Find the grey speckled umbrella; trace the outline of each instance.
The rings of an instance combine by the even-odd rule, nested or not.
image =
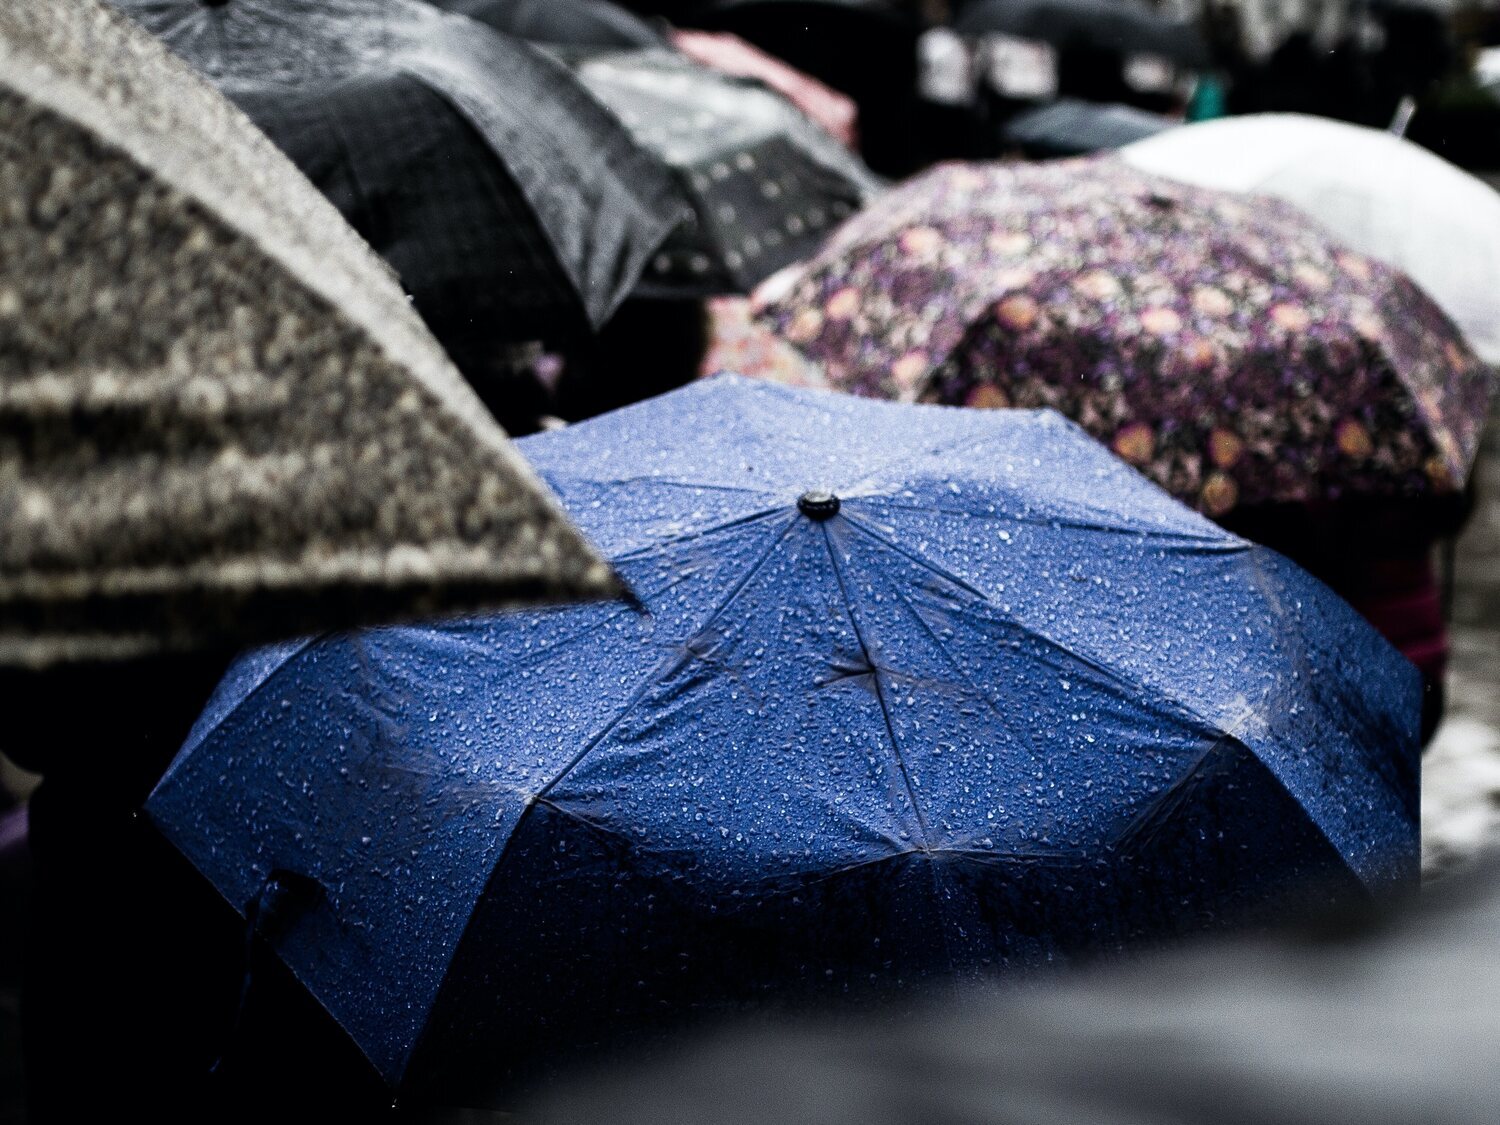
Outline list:
[[[615,582],[449,366],[388,272],[315,190],[243,116],[145,34],[92,0],[30,0],[0,5],[0,666],[106,659],[542,598],[609,594]]]

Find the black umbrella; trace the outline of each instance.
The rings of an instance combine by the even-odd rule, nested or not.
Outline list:
[[[116,0],[117,4],[223,89],[283,148],[394,268],[440,339],[461,354],[480,341],[526,339],[606,321],[681,215],[668,176],[558,63],[528,45],[416,0]]]
[[[1161,56],[1187,67],[1204,67],[1210,62],[1207,46],[1199,31],[1189,23],[1173,20],[1132,0],[980,0],[965,7],[953,24],[959,32],[971,35],[994,33],[1047,42],[1062,48],[1077,48]]]
[[[879,183],[864,165],[784,99],[755,81],[730,77],[697,65],[673,53],[659,50],[601,54],[575,58],[576,74],[642,144],[669,167],[693,216],[674,232],[651,263],[636,293],[651,297],[677,297],[748,291],[776,270],[811,255],[830,229],[879,191]]]
[[[647,20],[608,0],[427,0],[442,9],[480,21],[495,30],[533,42],[623,49],[665,47],[668,42]]]
[[[1016,114],[1002,127],[1001,134],[1006,145],[1021,148],[1026,155],[1036,158],[1075,156],[1118,148],[1172,128],[1177,123],[1164,116],[1122,104],[1103,104],[1066,98]]]

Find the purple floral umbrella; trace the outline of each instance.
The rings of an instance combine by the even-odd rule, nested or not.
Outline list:
[[[824,366],[834,387],[862,395],[983,406],[1054,407],[1071,417],[1174,494],[1216,517],[1241,504],[1337,498],[1342,495],[1415,496],[1458,489],[1467,477],[1488,403],[1492,377],[1439,308],[1401,273],[1337,245],[1312,221],[1286,203],[1183,186],[1103,158],[1030,165],[946,165],[909,181],[842,226],[786,293],[765,304],[759,317]]]

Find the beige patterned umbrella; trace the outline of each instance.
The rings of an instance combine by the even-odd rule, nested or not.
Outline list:
[[[616,579],[569,523],[427,334],[390,274],[314,188],[240,114],[144,33],[91,0],[30,0],[0,5],[0,665],[42,666],[60,661],[111,659],[546,598],[609,595]]]

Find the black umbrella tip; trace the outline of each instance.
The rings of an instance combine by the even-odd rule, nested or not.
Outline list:
[[[619,598],[632,610],[641,616],[650,616],[650,611],[646,604],[639,598],[631,588],[622,582]]]
[[[840,509],[840,499],[830,491],[811,490],[802,494],[797,501],[798,508],[803,514],[816,521],[826,520],[837,514]]]

